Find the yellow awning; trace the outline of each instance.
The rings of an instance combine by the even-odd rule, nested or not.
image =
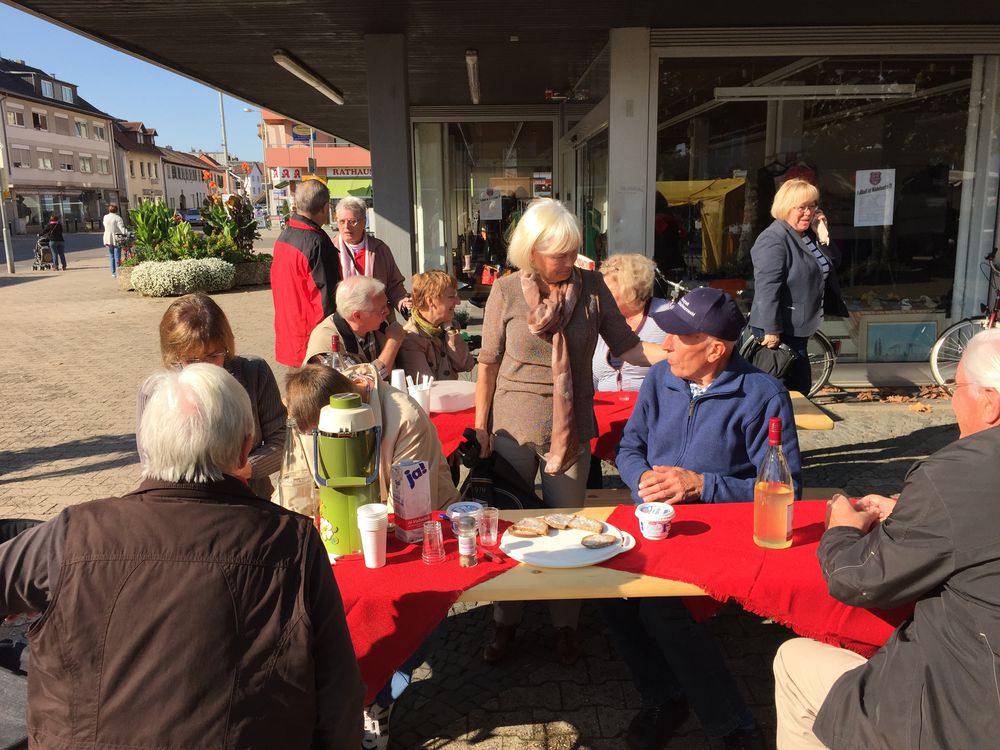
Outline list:
[[[342,198],[350,196],[367,197],[372,195],[372,178],[328,178],[327,183],[332,198]]]
[[[724,264],[735,259],[736,251],[735,240],[724,230],[731,224],[743,222],[745,178],[723,178],[714,180],[674,181],[656,182],[656,188],[667,200],[670,206],[696,205],[700,207],[702,226],[702,272],[712,272],[717,270]]]

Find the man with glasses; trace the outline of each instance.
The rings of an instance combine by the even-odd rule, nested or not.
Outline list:
[[[898,500],[871,494],[853,502],[839,495],[829,502],[827,529],[817,553],[832,596],[849,605],[873,608],[892,608],[916,600],[914,612],[870,660],[848,651],[800,637],[779,647],[774,663],[778,727],[777,748],[991,748],[1000,736],[1000,694],[996,685],[1000,661],[1000,536],[997,519],[1000,478],[1000,329],[980,332],[966,346],[952,390],[952,406],[958,422],[960,438],[910,469]]]
[[[322,226],[329,221],[329,190],[323,182],[311,179],[298,184],[295,194],[295,210],[275,243],[270,278],[274,305],[275,355],[278,363],[298,367],[302,362],[310,332],[322,319],[335,311],[334,289],[342,278],[335,248]]]
[[[336,291],[336,312],[322,321],[311,333],[302,364],[322,363],[324,356],[331,353],[332,337],[340,338],[340,349],[346,364],[371,363],[384,381],[388,379],[405,334],[398,322],[388,320],[389,308],[385,286],[381,281],[363,276],[353,276],[340,283]]]
[[[365,276],[379,280],[384,284],[389,304],[394,310],[410,309],[411,300],[405,288],[405,281],[388,246],[366,232],[367,207],[365,201],[356,197],[349,197],[338,201],[335,212],[338,232],[333,241],[338,253],[342,277],[346,279],[355,276]]]

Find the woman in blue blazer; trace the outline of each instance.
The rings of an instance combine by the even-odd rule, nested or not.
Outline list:
[[[811,374],[806,349],[808,338],[820,327],[824,313],[846,317],[847,311],[841,296],[836,271],[840,261],[840,252],[830,240],[826,217],[818,206],[819,192],[815,186],[801,179],[789,179],[781,185],[772,203],[771,214],[776,220],[759,235],[751,251],[755,283],[750,322],[754,335],[767,347],[774,348],[784,342],[800,355],[785,379],[788,389],[808,393],[811,385]]]

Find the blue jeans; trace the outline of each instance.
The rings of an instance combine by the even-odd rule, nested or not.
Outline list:
[[[415,669],[422,664],[435,642],[445,632],[447,620],[443,620],[408,659],[404,662],[383,687],[376,696],[375,701],[379,706],[385,708],[398,699],[408,687],[412,680],[412,675]]]
[[[60,265],[60,258],[61,260],[61,265],[64,270],[66,269],[65,242],[63,241],[50,241],[50,248],[52,256],[52,264],[54,269]]]
[[[791,366],[784,379],[785,386],[791,391],[798,391],[804,395],[808,394],[812,384],[811,370],[808,359],[807,345],[809,337],[802,337],[787,335],[782,333],[779,340],[795,351],[799,356]],[[759,340],[763,338],[764,330],[753,326],[751,329],[755,337]]]
[[[601,599],[599,607],[608,627],[609,635],[619,655],[628,667],[645,707],[661,705],[684,695],[697,716],[709,737],[721,737],[739,728],[752,726],[754,719],[746,705],[714,639],[704,626],[695,622],[680,598]]]
[[[118,246],[110,245],[104,245],[108,249],[111,271],[112,275],[116,277],[117,269],[120,263],[120,250]]]

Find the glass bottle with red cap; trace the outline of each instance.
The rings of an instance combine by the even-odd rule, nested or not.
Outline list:
[[[753,534],[755,543],[759,546],[774,549],[791,547],[794,491],[791,474],[782,449],[782,419],[774,416],[769,422],[768,440],[769,446],[763,462],[760,466],[755,485],[754,500],[754,523]]]

